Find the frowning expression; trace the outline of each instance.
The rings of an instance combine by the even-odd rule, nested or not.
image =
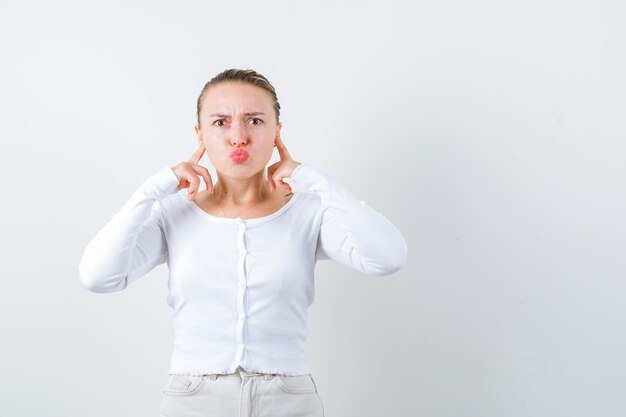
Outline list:
[[[200,126],[196,125],[198,140],[203,142],[210,162],[221,174],[241,178],[248,177],[263,170],[271,158],[276,139],[280,134],[281,123],[277,123],[271,95],[265,89],[243,82],[225,82],[209,87],[203,96],[200,117]]]

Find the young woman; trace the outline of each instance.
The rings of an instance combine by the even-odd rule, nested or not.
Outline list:
[[[294,161],[281,138],[280,108],[275,91],[266,78],[252,70],[229,69],[212,78],[204,87],[197,101],[197,149],[188,160],[162,169],[146,180],[125,204],[88,244],[79,265],[80,280],[87,289],[100,293],[120,291],[158,265],[166,262],[169,268],[168,303],[173,311],[175,342],[161,407],[163,416],[222,416],[322,417],[325,411],[309,366],[305,343],[307,336],[307,310],[314,298],[314,265],[320,259],[334,260],[368,275],[389,275],[403,268],[408,248],[402,234],[387,218],[356,197],[326,173],[305,162]],[[198,163],[205,152],[218,175],[214,185],[209,171]],[[267,167],[275,146],[281,160]],[[201,179],[206,183],[206,190],[200,191]]]

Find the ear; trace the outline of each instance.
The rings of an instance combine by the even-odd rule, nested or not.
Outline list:
[[[276,138],[282,138],[280,137],[280,133],[282,126],[282,122],[279,122],[277,126],[276,134],[275,138],[275,142],[274,147],[278,146],[277,145],[276,142]]]
[[[198,143],[199,145],[203,143],[203,139],[201,129],[200,131],[200,127],[197,123],[194,127],[197,137]]]

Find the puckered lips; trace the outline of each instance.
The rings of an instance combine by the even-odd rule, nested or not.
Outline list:
[[[249,157],[249,155],[247,151],[241,148],[236,148],[238,149],[233,150],[230,155],[231,159],[236,163],[242,163],[246,161]]]

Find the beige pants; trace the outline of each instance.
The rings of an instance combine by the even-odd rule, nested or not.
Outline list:
[[[314,380],[311,374],[295,376],[249,372],[240,367],[235,374],[214,374],[199,376],[170,375],[163,392],[161,407],[161,417],[324,417],[324,408]]]

